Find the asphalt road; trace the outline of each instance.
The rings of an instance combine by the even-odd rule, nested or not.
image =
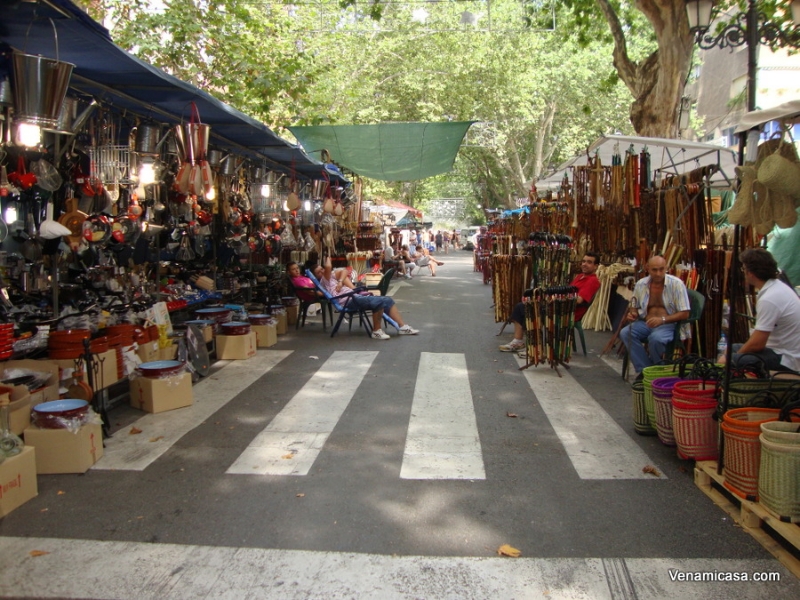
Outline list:
[[[210,377],[196,385],[194,406],[147,417],[125,406],[111,412],[114,433],[100,462],[86,474],[38,476],[39,496],[0,521],[0,593],[4,597],[158,598],[731,598],[800,598],[799,581],[694,486],[693,467],[653,437],[638,437],[632,427],[630,386],[618,376],[619,365],[598,356],[611,334],[586,331],[589,356],[574,355],[569,370],[541,366],[519,372],[519,359],[496,348],[510,339],[510,327],[498,338],[490,289],[473,270],[470,252],[438,256],[445,263],[434,278],[424,274],[407,283],[398,279],[390,291],[405,318],[421,334],[374,342],[356,327],[329,338],[318,317],[250,360],[219,363]],[[773,573],[774,582],[679,582],[681,574],[703,571],[721,580],[731,573]],[[501,557],[496,553],[505,543],[521,552],[520,558]],[[648,464],[657,467],[661,477],[641,473]],[[132,425],[144,432],[131,442]]]

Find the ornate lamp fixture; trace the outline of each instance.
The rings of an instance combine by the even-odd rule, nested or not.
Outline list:
[[[748,10],[735,16],[734,21],[728,24],[717,34],[709,33],[714,5],[713,0],[686,0],[686,8],[690,29],[695,36],[696,42],[701,49],[722,48],[735,48],[748,43],[748,27],[757,28],[757,33],[753,37],[754,42],[772,46],[800,48],[800,0],[791,0],[790,7],[794,27],[786,32],[776,24],[768,21],[764,13],[758,10],[754,0],[748,0]]]

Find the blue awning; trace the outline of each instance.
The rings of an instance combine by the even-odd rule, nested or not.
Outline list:
[[[49,0],[37,3],[23,2],[16,0],[0,0],[2,15],[0,22],[0,41],[19,51],[56,58],[54,26],[58,36],[58,59],[75,64],[70,87],[80,93],[90,95],[106,105],[169,124],[176,124],[189,119],[190,102],[196,103],[203,122],[211,125],[211,142],[215,147],[260,161],[265,159],[270,169],[289,173],[293,169],[301,176],[311,179],[324,179],[322,163],[305,154],[301,148],[278,136],[265,125],[218,100],[209,94],[142,61],[114,44],[107,29],[94,21],[69,0]]]

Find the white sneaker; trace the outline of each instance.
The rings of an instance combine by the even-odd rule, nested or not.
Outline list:
[[[415,335],[419,333],[419,330],[414,329],[410,327],[410,326],[406,324],[398,330],[398,334],[401,335]]]
[[[501,352],[517,352],[521,350],[525,350],[525,345],[524,341],[518,340],[513,340],[510,343],[498,346]]]
[[[390,339],[390,336],[384,332],[383,331],[382,329],[377,329],[379,330],[374,330],[371,335],[371,338],[377,340],[386,340]]]

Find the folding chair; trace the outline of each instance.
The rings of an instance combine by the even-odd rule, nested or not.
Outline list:
[[[339,317],[332,330],[331,337],[335,336],[339,329],[343,320],[347,318],[349,322],[349,328],[352,329],[352,321],[354,316],[358,314],[359,322],[364,328],[369,337],[372,333],[369,311],[357,307],[349,302],[343,305],[342,301],[359,293],[358,291],[352,290],[346,293],[335,296],[331,295],[328,291],[316,278],[311,271],[307,271],[306,274],[316,286],[318,290],[322,292],[329,303],[339,313]]]

